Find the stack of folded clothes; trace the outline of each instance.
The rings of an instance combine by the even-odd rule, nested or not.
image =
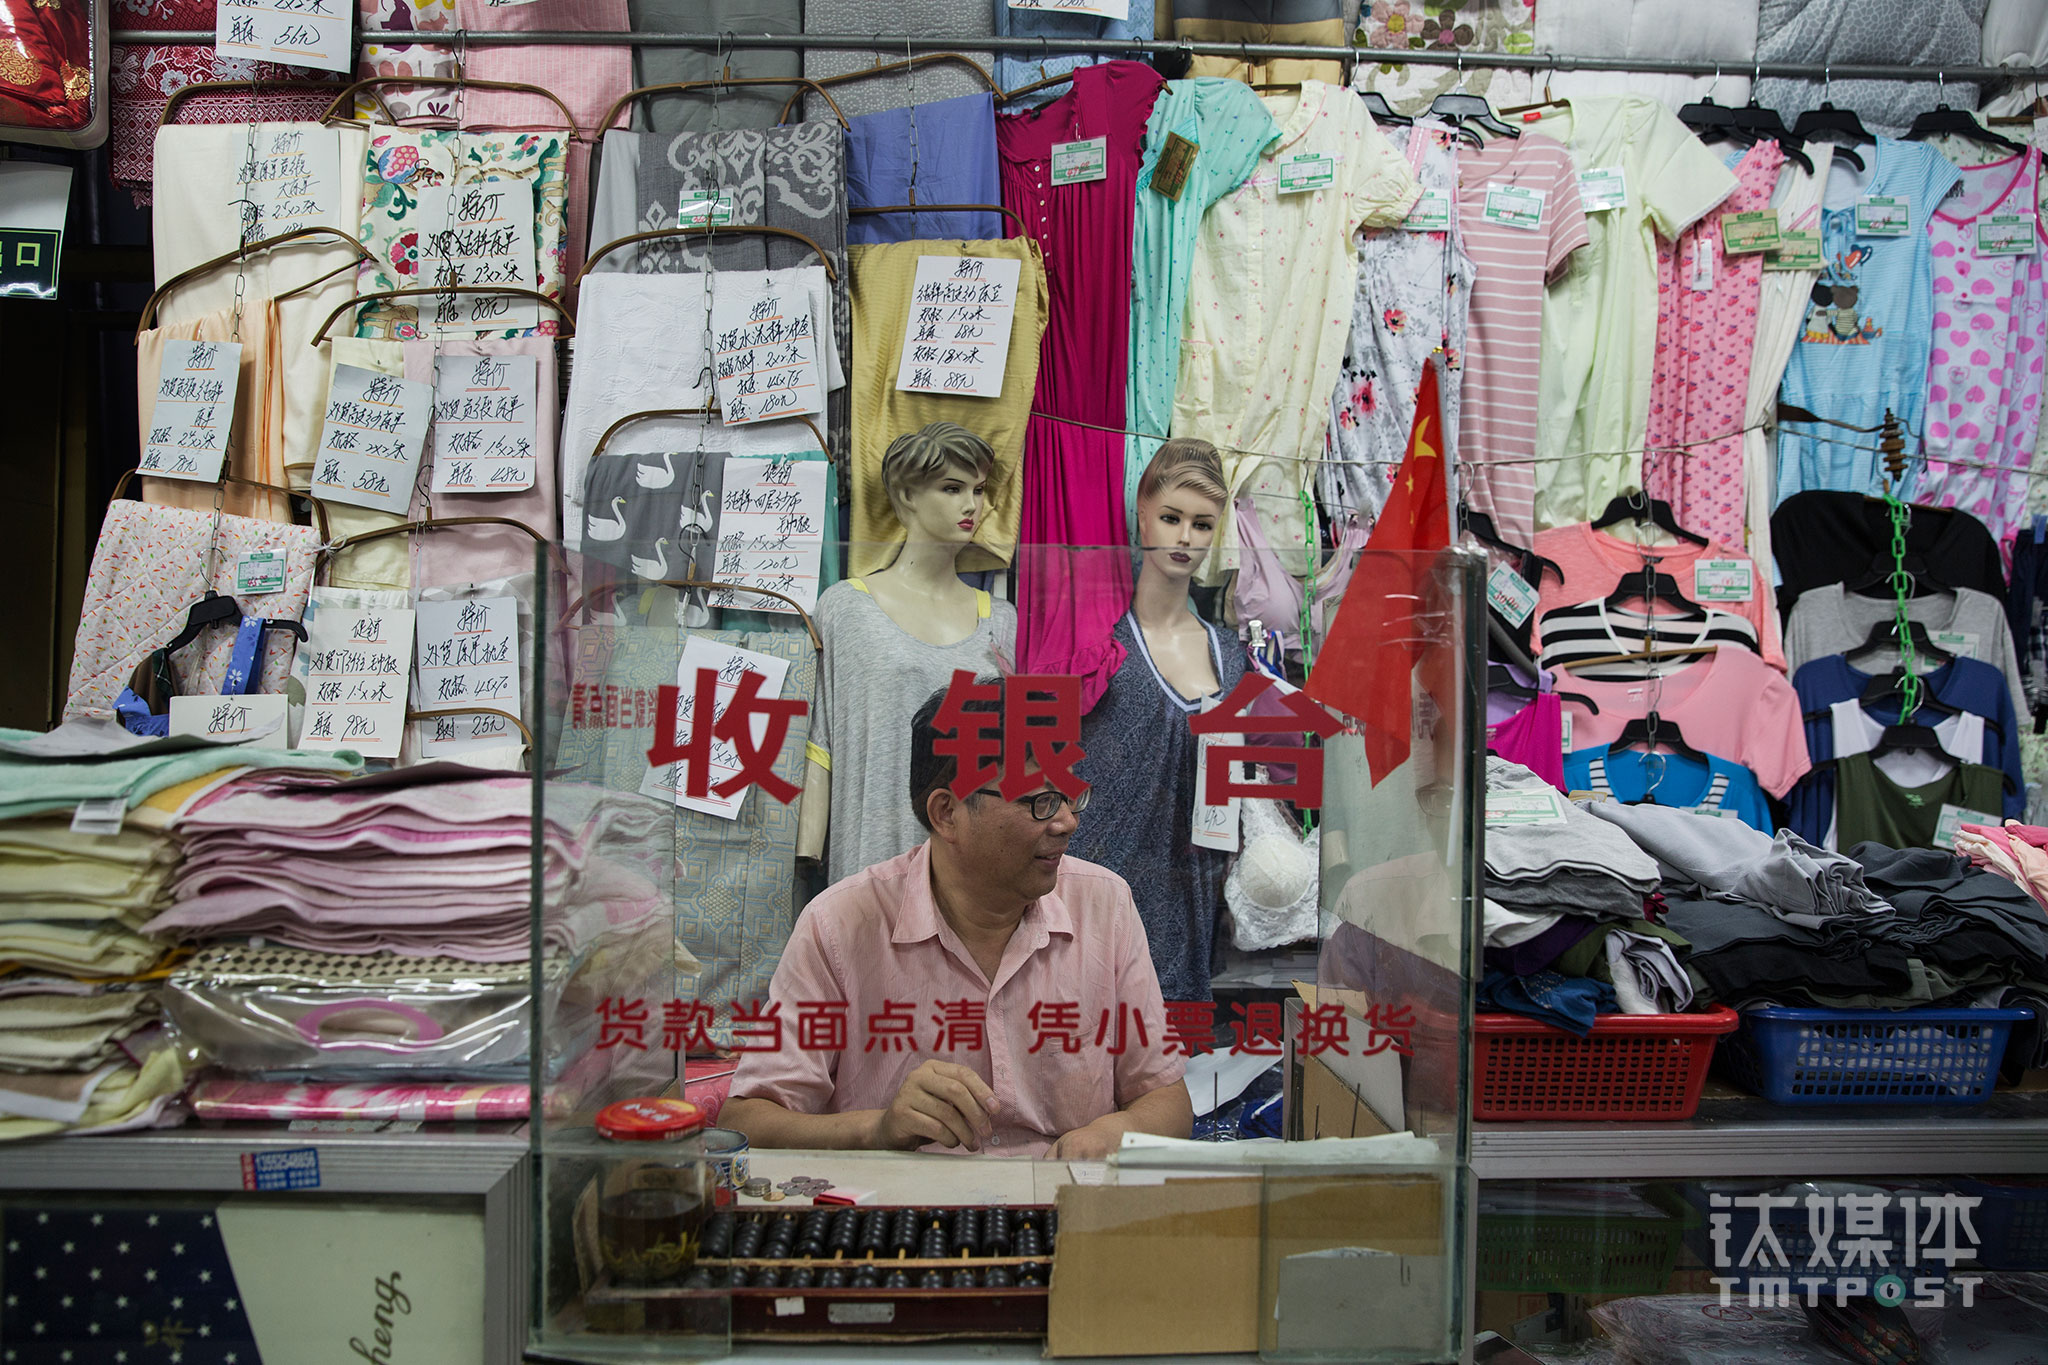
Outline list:
[[[0,1133],[0,1138],[115,1131],[158,1123],[184,1083],[180,1055],[160,1025],[160,987],[175,954],[170,943],[147,932],[147,922],[168,908],[180,854],[176,823],[196,800],[235,774],[270,765],[344,771],[356,765],[352,755],[293,755],[271,750],[222,750],[185,741],[145,742],[110,724],[82,720],[45,735],[0,730],[0,942]]]
[[[226,783],[197,803],[181,823],[187,853],[172,888],[173,904],[146,927],[197,943],[195,955],[175,972],[165,998],[169,1017],[209,1067],[189,1096],[193,1111],[205,1117],[459,1119],[525,1115],[535,988],[531,972],[533,787],[529,777],[488,777],[446,765],[411,768],[344,783],[259,775]],[[544,904],[540,992],[547,1021],[541,1068],[551,1107],[605,1081],[613,1054],[596,1050],[600,999],[663,996],[679,965],[666,915],[665,861],[643,852],[668,812],[650,798],[567,787],[550,800],[540,826]]]

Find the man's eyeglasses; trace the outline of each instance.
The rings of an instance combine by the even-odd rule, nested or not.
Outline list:
[[[1084,786],[1078,796],[1071,798],[1056,790],[1042,790],[1027,797],[1017,798],[1016,804],[1026,805],[1035,819],[1042,822],[1054,818],[1064,801],[1077,816],[1086,809],[1092,796],[1092,787]],[[1000,791],[992,788],[981,788],[971,794],[1001,797]]]

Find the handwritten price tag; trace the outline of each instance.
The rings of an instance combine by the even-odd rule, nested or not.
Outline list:
[[[193,736],[218,743],[249,743],[261,748],[288,748],[286,719],[287,697],[283,693],[228,696],[179,696],[169,699],[169,735],[173,737]]]
[[[1023,10],[1088,16],[1128,22],[1129,14],[1129,0],[1007,0],[1007,7],[1012,10]]]
[[[727,458],[718,531],[717,581],[773,591],[794,598],[808,611],[816,606],[829,463],[822,460]],[[712,592],[710,606],[789,613],[790,607],[775,599],[748,593]]]
[[[329,607],[312,614],[308,623],[305,721],[298,746],[305,749],[354,749],[369,757],[399,757],[414,638],[414,611],[407,609],[349,609]]]
[[[771,273],[736,282],[732,287],[713,290],[714,379],[724,424],[731,427],[823,411],[825,389],[817,361],[816,326],[807,292]]]
[[[456,186],[433,186],[420,189],[413,221],[420,225],[421,286],[457,285],[530,289],[536,284],[535,219],[533,192],[527,181],[487,180]],[[537,327],[541,305],[533,301],[500,294],[449,294],[421,301],[420,326],[427,334],[472,336]]]
[[[212,483],[219,479],[226,451],[235,404],[241,348],[239,343],[171,340],[165,343],[153,410],[147,415],[140,473]]]
[[[518,715],[521,711],[516,599],[506,597],[452,602],[422,601],[416,604],[417,651],[416,674],[417,709],[424,712],[460,708],[487,708]],[[423,755],[432,758],[521,742],[517,729],[501,716],[456,714],[418,723]]]
[[[334,372],[312,487],[320,498],[402,515],[409,510],[434,391],[430,385],[339,363]]]
[[[352,25],[355,7],[351,0],[216,0],[215,50],[224,56],[346,72],[353,68]]]
[[[913,285],[913,299],[896,382],[897,390],[989,398],[1000,397],[1007,360],[1021,268],[1020,260],[967,257],[920,256]]]
[[[676,731],[677,744],[687,744],[700,720],[694,713],[697,671],[704,667],[718,673],[716,715],[704,724],[723,717],[745,672],[762,674],[759,697],[779,700],[789,664],[784,659],[717,642],[695,633],[686,641],[678,669],[678,715]],[[641,794],[673,802],[678,806],[727,819],[737,819],[753,788],[749,785],[728,798],[711,795],[701,798],[687,796],[681,763],[649,769],[640,789]],[[714,740],[711,746],[709,786],[714,787],[742,771],[738,753],[729,740]],[[765,742],[768,717],[758,714],[749,720],[756,744]]]
[[[535,478],[535,411],[538,363],[534,356],[442,356],[435,359],[434,454],[430,487],[435,493],[500,493],[532,488]]]
[[[236,206],[240,209],[243,241],[259,240],[309,226],[343,227],[336,211],[342,200],[340,145],[335,131],[314,125],[258,125],[236,179],[242,195]]]

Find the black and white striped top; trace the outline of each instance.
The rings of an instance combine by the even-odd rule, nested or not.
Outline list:
[[[1650,615],[1641,609],[1608,607],[1602,599],[1544,612],[1541,621],[1541,665],[1548,669],[1570,669],[1573,662],[1653,648],[1665,650],[1707,643],[1759,652],[1756,627],[1742,616],[1708,607],[1704,623],[1659,612],[1656,617],[1654,646],[1650,639]],[[1658,660],[1634,660],[1571,670],[1571,676],[1594,681],[1634,681],[1669,672],[1695,661],[1687,657]]]

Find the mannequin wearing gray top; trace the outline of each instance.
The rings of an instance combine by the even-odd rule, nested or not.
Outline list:
[[[816,858],[827,852],[828,875],[834,883],[915,847],[927,836],[915,818],[909,789],[910,725],[917,708],[960,669],[982,677],[1008,668],[1015,655],[1016,609],[970,587],[958,577],[957,560],[985,513],[985,490],[996,465],[985,441],[953,423],[939,422],[892,442],[882,461],[882,481],[907,537],[896,558],[879,572],[833,585],[820,596],[815,618],[824,647],[823,681],[798,829],[798,856]]]

